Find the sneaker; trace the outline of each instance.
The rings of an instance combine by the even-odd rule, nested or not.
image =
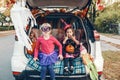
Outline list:
[[[74,69],[72,65],[70,68],[70,73],[74,73],[73,72]]]
[[[67,75],[70,73],[67,66],[66,68],[65,66],[64,70],[64,74]]]

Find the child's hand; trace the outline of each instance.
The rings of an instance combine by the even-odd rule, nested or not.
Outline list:
[[[33,58],[34,61],[37,61],[39,59],[37,58]]]
[[[63,56],[61,55],[60,55],[57,57],[61,60],[63,60]]]
[[[75,40],[75,36],[69,35],[69,39],[70,38],[74,41]]]
[[[66,36],[63,41],[63,44],[65,44],[68,39],[68,37]]]
[[[65,39],[66,40],[69,38],[66,36]]]

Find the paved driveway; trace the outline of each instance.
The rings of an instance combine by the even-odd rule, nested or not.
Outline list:
[[[110,50],[113,51],[120,51],[120,39],[112,38],[105,36],[101,35],[100,38],[101,36],[101,43],[102,51]],[[120,36],[119,35],[119,37],[120,37]]]
[[[0,37],[3,37],[8,35],[15,34],[15,31],[13,30],[9,30],[11,31],[0,31]]]

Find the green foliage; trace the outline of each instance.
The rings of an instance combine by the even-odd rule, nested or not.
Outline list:
[[[5,18],[5,17],[1,12],[0,14],[0,22],[4,22]]]
[[[14,27],[9,25],[10,22],[11,24],[11,20],[10,17],[5,16],[4,14],[0,13],[0,31],[11,30],[15,29],[14,28]],[[8,23],[8,25],[3,25],[7,23]]]
[[[107,7],[101,12],[96,13],[98,14],[98,15],[95,20],[96,29],[101,32],[112,33],[118,33],[117,29],[116,24],[120,23],[120,3],[115,3],[112,5]]]
[[[14,26],[0,26],[0,31],[12,30],[14,30]]]

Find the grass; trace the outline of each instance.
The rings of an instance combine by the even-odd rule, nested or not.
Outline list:
[[[105,51],[103,52],[104,62],[104,68],[103,73],[106,79],[109,80],[120,80],[120,51]]]
[[[14,26],[0,26],[0,31],[3,31],[14,30]]]

